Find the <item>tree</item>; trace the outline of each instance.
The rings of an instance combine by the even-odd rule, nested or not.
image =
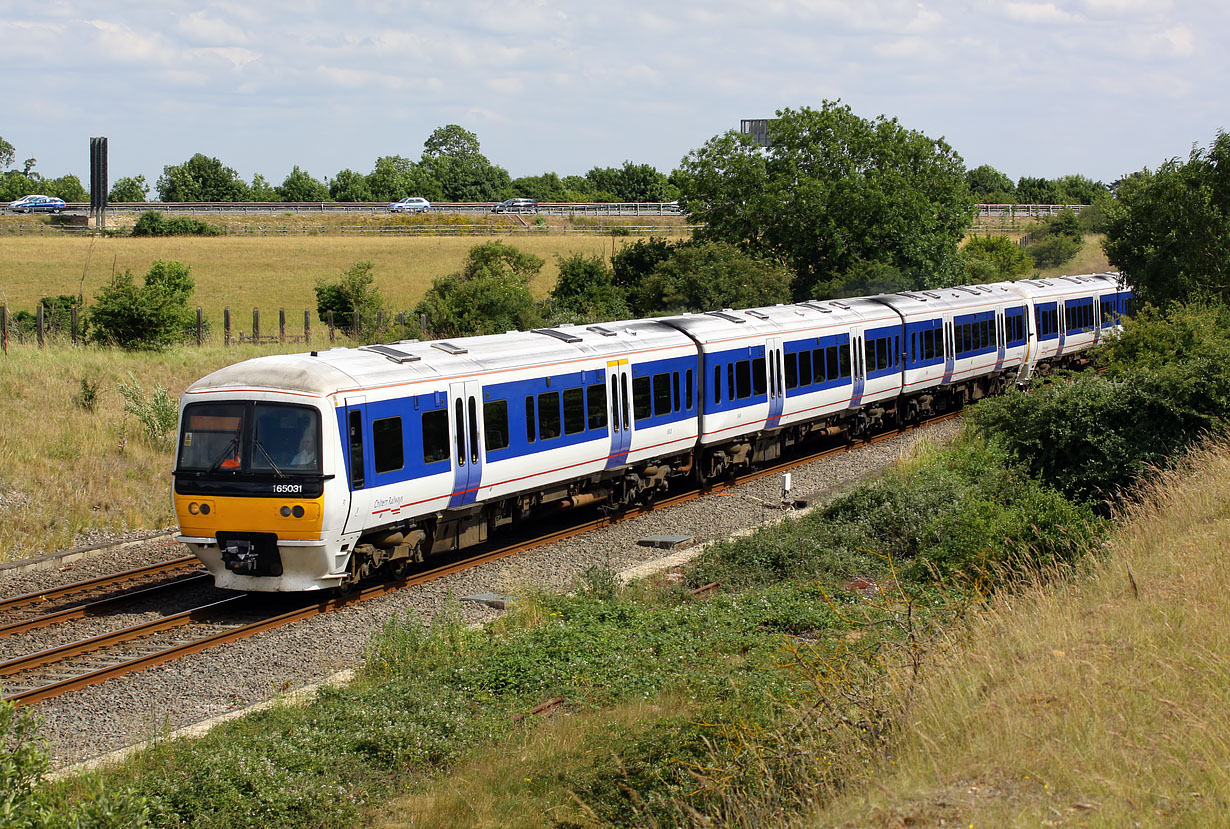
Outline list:
[[[902,127],[895,119],[863,120],[842,104],[825,101],[820,109],[784,110],[770,124],[771,147],[761,149],[747,136],[732,132],[716,137],[684,158],[677,179],[685,208],[703,227],[696,232],[697,238],[734,244],[755,255],[784,260],[797,274],[795,297],[809,297],[817,285],[845,272],[856,262],[883,261],[908,274],[917,285],[952,284],[963,271],[956,247],[966,231],[972,208],[961,159],[945,142]]]
[[[113,344],[129,350],[160,349],[184,338],[195,324],[195,314],[187,305],[195,287],[188,267],[174,260],[156,260],[145,276],[143,285],[138,287],[130,270],[114,276],[95,296],[95,304],[90,313],[93,340],[105,344]]]
[[[515,247],[496,241],[472,246],[460,272],[437,278],[414,312],[426,316],[428,328],[438,337],[449,337],[501,333],[508,330],[527,330],[540,324],[540,316],[528,285],[544,264],[542,258],[518,251]]]
[[[149,191],[144,175],[138,175],[134,177],[121,177],[114,183],[108,196],[108,202],[124,203],[145,202]]]
[[[369,260],[356,263],[342,273],[336,281],[330,282],[320,279],[315,286],[318,315],[321,322],[328,322],[328,315],[331,310],[334,315],[334,324],[354,336],[360,333],[364,336],[375,336],[378,332],[378,314],[384,309],[384,299],[378,288],[374,285],[373,264]],[[359,331],[355,330],[357,310]]]
[[[421,163],[422,170],[439,185],[441,199],[456,202],[478,202],[499,200],[512,182],[507,171],[492,164],[481,152],[477,136],[457,125],[446,125],[435,130],[425,142]]]
[[[1004,235],[971,238],[961,252],[966,264],[966,281],[971,284],[1010,280],[1028,274],[1034,267],[1033,261],[1023,248]]]
[[[570,256],[559,258],[559,276],[546,306],[548,314],[556,324],[560,322],[595,322],[626,318],[631,316],[623,291],[615,285],[613,272],[609,265],[598,255],[590,257],[577,253]]]
[[[629,293],[629,302],[635,314],[645,316],[714,310],[724,308],[746,308],[788,302],[793,275],[781,265],[752,257],[731,244],[719,242],[705,242],[678,246],[673,250],[671,256],[657,265],[649,276],[639,282]]]
[[[982,165],[966,172],[966,177],[972,198],[976,203],[987,204],[1008,204],[1016,202],[1015,185],[1009,177],[990,165]]]
[[[233,202],[249,200],[249,188],[234,169],[224,166],[220,160],[198,153],[182,164],[165,166],[155,186],[162,202]]]
[[[374,201],[373,195],[365,175],[349,169],[342,169],[334,178],[329,181],[329,193],[332,199],[339,202],[369,202]]]
[[[280,200],[290,202],[324,202],[330,200],[329,190],[324,183],[316,179],[296,164],[280,186],[276,189]]]
[[[251,201],[256,202],[276,202],[281,200],[276,188],[272,184],[267,181],[263,175],[259,173],[255,173],[251,184],[249,188],[248,196]]]
[[[556,202],[569,201],[565,197],[565,189],[559,176],[552,171],[538,176],[527,176],[511,180],[508,191],[516,197],[525,197],[532,198],[540,202]]]
[[[613,194],[619,202],[666,202],[676,200],[679,196],[678,189],[668,182],[667,177],[648,164],[634,164],[630,161],[626,161],[621,168],[593,168],[585,175],[594,191]]]
[[[626,290],[635,286],[652,273],[658,264],[670,258],[676,248],[685,243],[673,242],[665,238],[652,236],[647,239],[638,239],[635,243],[624,246],[611,256],[612,275],[614,284]]]
[[[1193,148],[1186,162],[1171,158],[1154,172],[1145,171],[1124,181],[1117,189],[1115,201],[1108,207],[1105,250],[1110,262],[1124,272],[1142,299],[1161,306],[1190,298],[1213,296],[1230,303],[1230,135],[1220,131],[1209,148]]]
[[[15,156],[15,149],[11,143],[0,137],[0,169],[7,170],[13,163]]]
[[[401,156],[387,156],[376,159],[372,173],[367,176],[367,184],[370,191],[372,200],[390,202],[396,201],[409,195],[417,195],[432,201],[444,200],[443,190],[423,166]]]
[[[65,175],[54,179],[44,179],[41,183],[41,188],[45,194],[61,198],[68,202],[89,202],[89,193],[85,190],[80,181],[75,175]]]
[[[1053,181],[1039,177],[1021,177],[1018,182],[1016,190],[1019,204],[1062,204],[1063,195]]]

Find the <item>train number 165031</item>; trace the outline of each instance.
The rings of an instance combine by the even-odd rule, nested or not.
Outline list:
[[[303,484],[275,484],[273,487],[273,492],[278,494],[295,493],[301,493],[303,490]]]

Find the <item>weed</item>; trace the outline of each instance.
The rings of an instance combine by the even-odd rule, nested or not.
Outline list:
[[[128,382],[122,381],[116,387],[125,402],[124,411],[135,416],[142,428],[144,437],[153,445],[165,445],[171,432],[175,429],[178,416],[177,402],[171,399],[168,389],[158,385],[154,386],[148,398],[131,371]]]
[[[95,412],[98,402],[99,384],[83,377],[80,381],[80,391],[73,398],[73,402],[76,406],[84,411],[91,413]]]

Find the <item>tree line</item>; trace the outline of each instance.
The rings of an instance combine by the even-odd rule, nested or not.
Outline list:
[[[120,177],[110,186],[109,202],[143,202],[153,196],[161,202],[382,202],[391,202],[411,194],[442,202],[486,202],[524,196],[545,202],[669,202],[679,200],[683,193],[682,168],[663,173],[650,165],[627,161],[620,167],[594,167],[583,175],[560,175],[552,171],[513,179],[504,168],[492,163],[482,152],[477,135],[457,125],[444,125],[431,133],[418,160],[396,155],[378,157],[369,173],[344,168],[331,177],[317,178],[297,165],[278,185],[258,173],[248,182],[218,158],[199,153],[179,164],[167,165],[153,185],[142,175]],[[1110,195],[1107,186],[1083,176],[1069,175],[1054,179],[1023,177],[1016,183],[988,164],[966,171],[966,184],[975,203],[1091,204]],[[89,195],[75,175],[45,178],[34,170],[37,160],[31,157],[16,168],[14,147],[0,137],[0,200],[12,200],[37,192],[75,202],[88,201]]]

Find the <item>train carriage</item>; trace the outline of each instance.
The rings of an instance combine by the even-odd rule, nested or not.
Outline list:
[[[191,385],[182,398],[173,501],[183,540],[206,565],[219,586],[262,591],[301,591],[353,585],[379,567],[398,574],[413,560],[482,542],[494,529],[552,510],[597,503],[613,510],[650,501],[684,475],[704,481],[779,455],[785,448],[814,434],[861,433],[878,424],[900,423],[993,392],[1009,378],[1026,381],[1035,364],[1077,360],[1131,312],[1132,292],[1112,273],[704,313],[427,342],[410,341],[255,359],[221,369]]]

